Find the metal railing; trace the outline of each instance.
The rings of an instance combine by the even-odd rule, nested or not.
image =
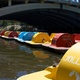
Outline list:
[[[72,5],[72,6],[79,6],[80,7],[80,0],[40,0],[40,1],[39,0],[36,0],[38,2],[39,1],[39,3],[41,2],[41,3],[45,3],[47,1],[47,4],[48,2],[62,3],[62,4],[68,4],[68,5]],[[3,3],[0,6],[1,9],[2,7],[6,7],[6,6],[13,6],[12,2],[11,2],[11,0],[9,1],[9,0],[7,0],[8,2],[5,2],[5,4]],[[24,2],[25,5],[26,3]],[[15,5],[17,5],[16,3]],[[29,0],[28,1],[29,1]],[[34,0],[35,1],[35,0]],[[27,2],[28,3],[28,2]],[[5,4],[6,4],[6,5]]]
[[[45,0],[43,1],[53,2],[60,3],[64,3],[72,5],[80,6],[80,0]]]

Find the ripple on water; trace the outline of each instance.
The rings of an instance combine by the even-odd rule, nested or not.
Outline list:
[[[63,55],[58,54],[60,55],[53,53],[55,52],[49,52],[49,51],[38,48],[33,48],[28,46],[24,44],[21,44],[15,41],[9,41],[11,40],[7,41],[9,40],[0,39],[0,80],[17,80],[15,79],[23,75],[34,72],[44,69],[49,66],[50,66],[54,63],[58,63],[60,60],[62,56]]]

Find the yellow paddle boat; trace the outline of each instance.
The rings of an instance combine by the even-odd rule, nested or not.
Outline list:
[[[50,42],[52,42],[52,40],[55,36],[57,33],[51,33],[50,38]]]
[[[75,44],[67,50],[63,57],[62,58],[59,64],[57,65],[55,65],[48,67],[44,70],[36,72],[30,74],[24,75],[18,78],[17,80],[80,80],[80,68],[79,70],[80,66],[80,43],[77,43]]]
[[[49,43],[50,41],[50,39],[48,33],[44,32],[36,32],[38,33],[34,34],[31,41],[25,41],[26,43],[34,46],[39,46],[43,44],[44,43]]]

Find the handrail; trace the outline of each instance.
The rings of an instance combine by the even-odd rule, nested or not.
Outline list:
[[[47,4],[48,2],[54,2],[54,3],[67,4],[67,5],[77,6],[77,7],[80,7],[80,0],[43,0],[44,3],[47,1]],[[3,7],[7,7],[7,6],[3,6]],[[0,7],[1,9],[2,7]],[[13,5],[10,5],[13,6]],[[28,3],[29,4],[29,3]],[[32,3],[33,4],[33,3]],[[43,4],[43,3],[42,4]],[[9,6],[8,6],[9,7]]]
[[[80,6],[80,1],[78,0],[43,0],[46,1],[59,3],[64,3],[77,6]]]

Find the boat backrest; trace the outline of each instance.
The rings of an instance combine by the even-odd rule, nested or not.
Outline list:
[[[80,43],[76,43],[78,44],[75,44],[65,53],[60,62],[56,73],[56,80],[80,80]]]

